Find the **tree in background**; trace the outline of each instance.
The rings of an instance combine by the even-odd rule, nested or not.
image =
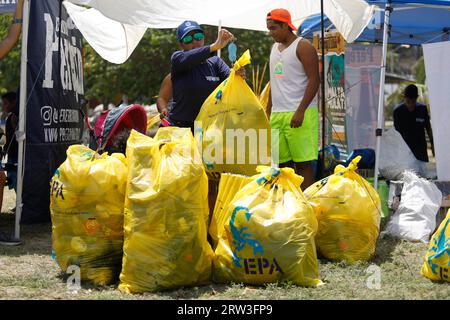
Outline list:
[[[424,57],[422,56],[413,66],[413,73],[415,77],[417,83],[421,84],[425,84],[426,77],[425,70]]]
[[[425,104],[429,105],[428,96],[428,90],[425,84],[426,77],[423,53],[420,46],[414,46],[401,51],[401,53],[394,52],[395,50],[388,51],[388,62],[392,60],[397,67],[396,72],[403,74],[412,75],[415,80],[414,84],[416,84],[419,90],[419,101]],[[406,86],[413,82],[403,82],[398,85],[395,91],[387,97],[385,106],[385,118],[392,121],[393,115],[393,111],[396,105],[403,101],[403,92]],[[390,45],[390,49],[394,49],[395,46]],[[396,46],[398,50],[400,46]],[[391,60],[391,55],[394,55]]]
[[[159,91],[160,84],[166,74],[170,72],[170,59],[173,52],[180,49],[173,29],[148,29],[143,38],[127,62],[121,65],[112,64],[104,60],[87,45],[85,47],[85,90],[87,98],[97,98],[105,104],[109,103],[118,104],[123,93],[127,95],[130,101],[148,104],[152,103]],[[246,49],[250,49],[252,58],[252,67],[260,65],[261,69],[268,60],[272,43],[267,33],[235,29],[228,29],[237,37],[238,56],[243,53]],[[204,26],[204,30],[207,44],[214,42],[217,36],[217,27],[209,26]],[[223,49],[221,53],[222,58],[229,64],[227,50]],[[266,74],[263,83],[268,82],[268,74]],[[248,76],[251,87],[253,86],[252,79]]]

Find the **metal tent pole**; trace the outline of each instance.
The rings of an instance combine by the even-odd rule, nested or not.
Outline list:
[[[326,126],[326,114],[325,91],[325,46],[324,15],[324,2],[325,1],[321,0],[321,65],[322,63],[321,76],[322,79],[321,84],[321,98],[322,120],[322,161],[321,165],[323,171],[325,167],[325,155],[324,148],[325,150]]]
[[[30,8],[30,0],[25,0],[23,8],[22,46],[21,53],[20,85],[19,116],[18,130],[16,133],[16,138],[18,142],[18,153],[17,184],[16,207],[15,228],[14,237],[20,240],[20,224],[23,204],[22,203],[23,184],[25,155],[24,153],[25,149],[25,141],[26,137],[25,133],[26,127],[26,109],[27,87],[27,65],[28,59],[27,55],[28,45],[28,35]]]
[[[374,187],[377,191],[378,183],[378,176],[379,160],[381,145],[381,137],[383,133],[384,123],[384,99],[385,81],[386,67],[387,49],[389,33],[389,27],[390,15],[392,11],[392,6],[388,3],[385,7],[384,25],[383,34],[383,38],[382,59],[380,77],[379,97],[378,110],[377,120],[376,139],[376,145],[374,181]]]

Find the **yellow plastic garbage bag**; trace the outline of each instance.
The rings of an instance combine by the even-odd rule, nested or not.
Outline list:
[[[151,131],[151,130],[155,130],[155,132],[156,132],[161,121],[160,115],[161,114],[157,113],[148,116],[146,130],[147,133]]]
[[[124,228],[124,256],[119,288],[125,292],[136,293],[169,289],[185,286],[203,284],[211,280],[211,269],[213,252],[207,240],[207,221],[209,213],[207,196],[208,188],[208,180],[191,132],[189,128],[164,127],[159,129],[154,140],[133,130],[127,143],[127,156],[129,163],[129,171],[125,209]]]
[[[220,217],[224,215],[223,211],[227,209],[230,203],[239,190],[240,190],[247,184],[252,181],[251,177],[240,175],[224,173],[221,177],[218,188],[218,193],[209,229],[209,234],[211,235],[213,242],[215,248],[219,239],[217,237],[217,222],[216,217]]]
[[[446,218],[442,222],[439,227],[430,240],[429,247],[425,257],[425,260],[421,269],[421,274],[429,279],[437,281],[445,281],[450,282],[450,210],[448,210]]]
[[[232,173],[250,175],[256,174],[256,166],[261,165],[270,165],[270,128],[268,119],[258,98],[247,84],[243,78],[235,74],[236,70],[250,63],[250,54],[248,49],[239,60],[234,64],[229,77],[218,86],[205,101],[196,119],[195,130],[195,136],[208,174],[213,173]]]
[[[317,220],[312,207],[303,195],[300,188],[303,178],[297,175],[290,168],[280,169],[262,166],[258,168],[262,173],[253,177],[251,182],[245,185],[235,196],[226,210],[216,217],[217,223],[217,234],[211,237],[220,239],[215,254],[213,266],[213,279],[218,282],[234,282],[252,284],[262,284],[283,281],[290,281],[296,285],[315,286],[321,284],[318,275],[318,264],[314,239],[317,228]]]
[[[264,88],[260,95],[259,99],[263,108],[266,109],[269,101],[270,93],[271,88],[270,81],[269,81]]]
[[[117,281],[120,273],[122,261],[124,203],[127,172],[127,168],[125,156],[121,154],[114,154],[109,157],[106,153],[101,155],[82,145],[71,145],[67,151],[67,158],[56,171],[51,181],[50,207],[51,211],[53,248],[56,256],[56,261],[64,272],[72,265],[80,267],[81,281],[86,281],[100,285],[105,285]]]
[[[379,195],[370,183],[356,173],[357,164],[362,157],[358,156],[349,164],[348,169],[341,165],[336,166],[334,174],[305,189],[305,195],[315,208],[319,225],[316,237],[316,244],[319,251],[325,258],[336,260],[345,260],[350,263],[369,260],[374,254],[380,226],[381,210]]]

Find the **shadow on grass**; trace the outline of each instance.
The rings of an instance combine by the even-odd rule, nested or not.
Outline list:
[[[206,285],[200,286],[185,287],[173,290],[167,290],[163,291],[155,292],[157,295],[166,299],[176,299],[174,300],[183,299],[201,299],[204,295],[204,299],[211,299],[214,295],[223,293],[228,290],[230,286],[222,284],[211,283]]]
[[[210,283],[200,286],[189,286],[174,289],[150,292],[127,294],[119,290],[119,281],[106,285],[96,285],[86,281],[81,283],[81,288],[84,290],[90,290],[99,294],[103,293],[106,290],[111,290],[121,295],[121,299],[127,299],[131,300],[138,299],[144,299],[153,298],[161,300],[179,300],[202,299],[214,299],[214,295],[220,295],[230,289],[230,285]],[[61,271],[57,276],[60,281],[64,283],[67,283],[69,275]]]
[[[236,299],[236,296],[245,297],[244,299],[261,299],[261,296],[267,295],[267,292],[272,292],[275,290],[279,290],[283,291],[290,290],[294,288],[299,288],[314,289],[311,287],[301,286],[293,284],[291,281],[279,281],[279,282],[260,284],[261,285],[238,283],[211,283],[208,285],[197,287],[185,287],[177,290],[157,292],[158,296],[164,297],[168,299],[214,299],[214,295],[220,295],[220,299],[226,299],[227,295],[231,299]],[[278,299],[278,297],[274,296],[270,299]]]
[[[385,235],[382,239],[378,239],[374,258],[372,260],[373,263],[380,264],[386,262],[391,262],[395,259],[394,254],[394,252],[396,248],[400,243],[401,245],[402,240],[390,237],[391,236]]]
[[[0,245],[0,255],[13,256],[31,255],[35,254],[40,255],[47,255],[50,257],[52,248],[51,231],[51,223],[45,223],[43,224],[21,225],[20,230],[20,239],[22,240],[22,244],[17,246],[8,246]],[[15,220],[15,215],[2,213],[0,216],[0,231],[10,235],[14,234]]]
[[[341,267],[349,267],[357,265],[358,263],[363,264],[367,263],[372,264],[370,263],[380,264],[386,262],[391,262],[395,259],[394,254],[396,247],[402,243],[402,240],[393,238],[389,236],[385,235],[382,239],[378,238],[376,245],[375,253],[371,259],[367,261],[362,261],[354,263],[347,262],[343,260],[335,260],[329,259],[325,257],[317,249],[317,256],[320,265],[326,266],[335,265]]]

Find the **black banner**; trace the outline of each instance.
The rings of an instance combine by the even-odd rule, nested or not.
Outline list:
[[[50,199],[50,181],[54,172],[66,158],[66,151],[69,145],[81,142],[83,123],[83,119],[80,112],[80,104],[84,97],[82,54],[82,35],[69,17],[64,7],[59,0],[31,1],[28,51],[27,96],[28,100],[26,118],[26,144],[22,223],[34,223],[50,221],[49,207]]]

